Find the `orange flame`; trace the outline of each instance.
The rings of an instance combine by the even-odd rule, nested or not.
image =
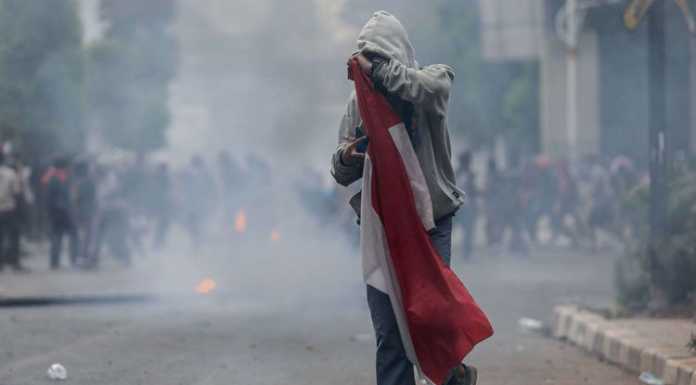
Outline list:
[[[215,289],[217,285],[215,281],[213,279],[209,278],[205,278],[196,285],[195,290],[198,294],[209,294]]]
[[[274,229],[271,233],[271,241],[276,242],[280,241],[281,237],[280,232]]]
[[[236,216],[235,218],[235,222],[234,227],[236,232],[240,233],[244,233],[246,231],[247,225],[247,220],[246,215],[244,210],[240,210]]]

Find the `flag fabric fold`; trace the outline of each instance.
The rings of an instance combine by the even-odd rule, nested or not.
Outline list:
[[[370,141],[366,156],[361,209],[361,245],[364,275],[367,284],[389,295],[408,357],[423,376],[436,385],[443,384],[452,369],[460,364],[473,347],[493,334],[493,329],[488,319],[461,281],[442,260],[431,243],[428,232],[434,225],[431,201],[422,171],[404,124],[383,95],[375,90],[371,81],[360,68],[357,59],[350,61],[350,73],[355,85],[357,101],[364,128]]]

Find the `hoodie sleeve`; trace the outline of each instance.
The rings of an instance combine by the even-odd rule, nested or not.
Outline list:
[[[389,60],[379,63],[373,68],[372,75],[373,79],[381,84],[388,92],[393,93],[405,100],[428,109],[440,109],[445,110],[449,95],[454,73],[451,67],[441,64],[433,65],[418,69],[408,67],[395,60]]]
[[[362,160],[355,161],[348,164],[343,164],[342,157],[343,152],[350,142],[356,139],[355,134],[355,128],[360,125],[359,113],[357,109],[357,102],[353,93],[350,98],[339,128],[339,143],[336,151],[332,154],[331,174],[338,183],[344,186],[348,186],[362,177],[363,167],[364,164]]]

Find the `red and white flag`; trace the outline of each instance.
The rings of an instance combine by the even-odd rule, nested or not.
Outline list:
[[[436,385],[444,383],[452,368],[457,367],[474,346],[493,334],[492,325],[458,277],[444,263],[432,245],[428,232],[435,227],[429,191],[422,171],[404,124],[383,95],[375,90],[371,82],[354,58],[350,68],[363,125],[369,138],[369,145],[364,167],[361,212],[361,244],[365,282],[389,295],[408,357],[422,375]]]

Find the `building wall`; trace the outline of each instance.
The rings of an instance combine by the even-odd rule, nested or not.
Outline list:
[[[621,7],[610,7],[594,13],[589,26],[598,32],[599,40],[600,73],[599,80],[601,85],[599,102],[601,131],[600,140],[600,151],[605,156],[628,155],[644,164],[648,162],[649,153],[650,105],[651,91],[649,87],[649,52],[648,29],[645,21],[634,31],[628,31],[616,14],[621,12]],[[665,63],[666,79],[665,83],[667,104],[666,124],[668,152],[672,153],[694,151],[695,145],[688,146],[693,137],[694,124],[691,106],[694,90],[691,86],[690,68],[693,62],[690,58],[690,39],[684,19],[676,5],[670,2],[666,7],[666,49],[667,55]]]
[[[544,15],[543,10],[543,0],[484,0],[479,2],[482,34],[482,48],[484,59],[489,61],[520,60],[537,59],[541,53],[543,43],[542,36]]]
[[[578,155],[596,154],[605,156],[628,155],[642,163],[647,163],[650,101],[647,28],[645,20],[635,31],[629,31],[624,27],[622,15],[626,4],[594,8],[588,15],[578,47]],[[566,52],[554,29],[554,17],[564,2],[559,0],[528,0],[516,2],[514,7],[510,7],[512,0],[481,0],[484,35],[484,55],[491,60],[498,61],[512,60],[521,56],[532,58],[539,47],[541,90],[541,141],[542,151],[555,157],[564,157],[569,153],[566,117]],[[684,17],[674,2],[668,2],[666,18],[667,49],[666,68],[667,128],[667,143],[671,152],[684,151],[696,152],[696,37],[688,34]],[[528,42],[529,32],[539,27],[539,45]],[[538,24],[522,33],[514,29],[531,23]],[[529,15],[541,14],[537,21]],[[500,25],[508,25],[508,30],[500,30]]]
[[[690,41],[694,38],[689,33],[686,21],[676,5],[671,5],[667,7],[666,38],[666,46],[667,56],[666,60],[667,118],[667,127],[671,130],[670,141],[671,150],[675,152],[687,152],[691,150],[689,144],[691,136],[690,102],[693,91],[690,87]]]
[[[647,30],[644,25],[634,32],[627,31],[620,20],[615,20],[611,17],[617,10],[612,9],[596,21],[593,26],[597,30],[600,37],[600,54],[601,58],[600,77],[602,88],[599,100],[601,112],[601,153],[606,156],[627,155],[637,159],[647,159],[648,147],[649,113],[649,104]]]
[[[541,62],[542,100],[542,151],[554,157],[565,157],[570,153],[566,113],[566,68],[567,52],[565,47],[558,39],[549,36],[545,41]],[[598,153],[600,134],[598,98],[599,100],[599,76],[598,37],[594,31],[586,30],[580,36],[577,54],[578,86],[577,107],[578,126],[576,155],[580,156]]]
[[[690,150],[692,153],[696,152],[696,38],[692,36],[689,43],[690,47],[690,59],[689,74],[690,78],[689,83],[691,92],[690,97],[690,109],[689,107],[690,115]]]

